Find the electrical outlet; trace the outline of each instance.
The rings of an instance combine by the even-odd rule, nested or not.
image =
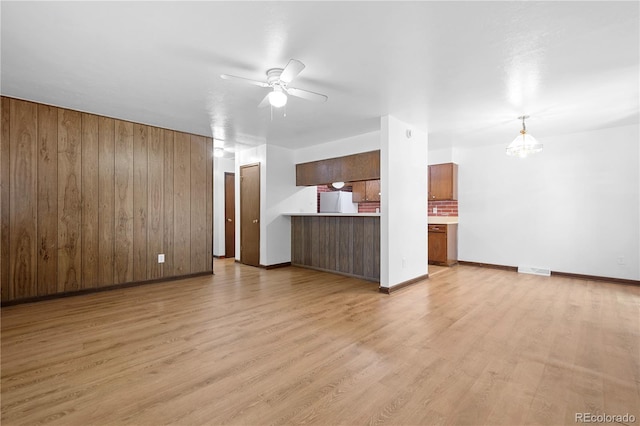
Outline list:
[[[625,260],[624,256],[620,256],[618,257],[617,258],[617,264],[620,265],[625,265]]]
[[[432,208],[432,212],[435,214],[437,214],[438,208],[437,210],[437,206],[435,206]]]
[[[158,254],[158,263],[164,263],[165,261],[165,254]]]

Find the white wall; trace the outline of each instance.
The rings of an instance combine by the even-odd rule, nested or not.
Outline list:
[[[375,131],[367,133],[311,146],[306,148],[301,148],[294,151],[294,162],[295,164],[349,155],[376,150],[380,149],[380,131]]]
[[[546,267],[554,271],[637,280],[640,279],[640,161],[638,125],[537,139],[544,144],[544,152],[524,159],[505,156],[505,148],[509,141],[496,145],[456,150],[453,160],[459,164],[459,260],[514,266],[520,265]]]
[[[291,261],[290,220],[284,213],[316,212],[317,206],[316,187],[295,187],[295,172],[294,151],[284,148],[271,145],[263,145],[236,153],[236,177],[240,177],[239,170],[241,165],[260,163],[260,264],[266,266],[274,265]],[[240,196],[239,179],[236,179],[236,259],[240,259],[240,209],[239,200]]]
[[[428,253],[427,248],[427,156],[428,139],[427,134],[419,131],[408,124],[400,121],[391,116],[386,116],[381,119],[381,260],[381,287],[390,287],[427,274]],[[412,129],[412,138],[407,138],[406,129]]]
[[[315,213],[317,209],[317,192],[316,187],[296,187],[295,182],[296,178],[294,156],[294,151],[284,148],[271,145],[267,145],[266,189],[265,208],[265,214],[261,219],[265,229],[266,256],[261,263],[266,266],[284,263],[291,261],[291,221],[289,216],[283,216],[283,213]]]
[[[455,162],[453,159],[454,154],[453,153],[453,148],[442,148],[444,149],[430,150],[428,152],[428,163],[429,165],[446,163]]]
[[[216,256],[225,256],[225,191],[224,176],[225,172],[229,172],[233,173],[235,164],[234,160],[223,158],[214,157],[214,178],[213,189],[214,193],[213,204],[213,227],[214,231],[213,238],[213,254]]]

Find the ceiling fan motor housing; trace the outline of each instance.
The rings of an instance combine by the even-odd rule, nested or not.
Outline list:
[[[280,68],[273,68],[271,69],[270,69],[266,72],[268,84],[273,87],[274,85],[278,84],[282,84],[280,81],[280,77],[284,69]]]

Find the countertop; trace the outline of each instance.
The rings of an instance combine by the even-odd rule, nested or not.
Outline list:
[[[458,217],[456,216],[428,216],[428,224],[458,224]]]
[[[381,213],[283,213],[284,216],[333,216],[356,217],[360,217],[364,216],[375,217],[379,217]]]

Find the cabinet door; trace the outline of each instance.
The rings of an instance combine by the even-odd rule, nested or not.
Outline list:
[[[447,236],[445,232],[428,232],[428,262],[447,263]]]
[[[380,201],[380,180],[371,180],[366,182],[366,201]]]
[[[371,179],[376,179],[380,177],[380,152],[378,149],[377,151],[373,151],[340,157],[340,162],[342,169],[340,181],[359,181]]]
[[[380,150],[367,152],[347,156],[296,164],[296,186],[322,185],[340,181],[346,182],[351,181],[358,181],[370,179],[379,179],[380,175]]]
[[[352,182],[352,200],[354,203],[358,203],[366,201],[366,181]]]
[[[457,200],[457,164],[451,163],[432,165],[428,167],[429,181],[429,200]]]

